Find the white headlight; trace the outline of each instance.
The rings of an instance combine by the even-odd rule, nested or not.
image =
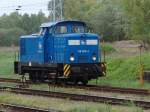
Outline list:
[[[74,61],[75,59],[72,55],[70,58],[70,61]]]
[[[93,61],[96,61],[96,56],[94,56],[92,57]]]

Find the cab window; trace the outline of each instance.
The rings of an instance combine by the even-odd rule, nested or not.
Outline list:
[[[50,35],[51,33],[52,35],[52,28],[52,27],[48,29],[50,30],[48,30]]]
[[[41,28],[39,34],[39,35],[43,36],[46,32],[46,28]]]
[[[67,26],[57,26],[55,30],[55,34],[63,34],[67,33]]]
[[[72,26],[72,33],[84,33],[85,31],[85,27],[83,26],[79,26],[76,25]]]

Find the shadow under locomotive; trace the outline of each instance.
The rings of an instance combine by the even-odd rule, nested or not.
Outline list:
[[[73,82],[75,84],[79,83],[77,82],[82,82],[83,84],[87,84],[89,80],[93,79],[97,79],[98,77],[105,76],[106,72],[106,67],[105,63],[101,63],[87,64],[88,63],[82,64],[46,64],[42,65],[37,63],[32,63],[32,65],[29,65],[29,63],[22,63],[17,61],[16,60],[14,64],[15,68],[14,67],[15,74],[25,75],[25,73],[29,73],[29,79],[34,82],[44,82],[45,80],[49,80],[55,82],[55,83],[68,82]]]

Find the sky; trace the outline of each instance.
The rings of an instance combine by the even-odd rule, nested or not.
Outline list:
[[[16,8],[17,10],[18,6],[21,6],[21,10],[18,11],[20,14],[28,13],[29,14],[37,14],[41,9],[43,13],[48,16],[49,13],[47,9],[47,5],[50,0],[0,0],[0,15],[1,17],[4,13],[9,14],[12,12],[16,11]]]

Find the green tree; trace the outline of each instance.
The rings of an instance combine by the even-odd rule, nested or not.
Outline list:
[[[95,5],[96,9],[95,8],[89,11],[91,12],[87,13],[90,15],[88,19],[88,22],[90,26],[94,31],[95,32],[101,35],[105,40],[109,41],[122,40],[127,38],[125,34],[125,28],[127,21],[126,17],[125,19],[124,11],[123,11],[121,2],[117,0],[112,1],[106,0],[104,0]]]
[[[150,0],[126,0],[124,1],[123,1],[126,12],[127,17],[128,16],[130,23],[130,33],[129,33],[133,39],[141,40],[145,43],[150,43]]]
[[[40,28],[41,23],[48,21],[48,19],[44,14],[44,12],[43,14],[41,10],[38,14],[33,14],[29,15],[27,14],[21,15],[16,12],[14,12],[9,15],[4,14],[4,15],[0,17],[0,46],[9,46],[13,44],[18,45],[19,37],[19,36],[24,35],[25,35],[38,32],[39,30],[39,26]]]
[[[125,34],[126,28],[129,26],[127,24],[126,26],[127,20],[125,17],[124,12],[122,6],[122,2],[119,0],[112,0],[114,1],[106,0],[68,0],[64,0],[64,13],[65,19],[72,19],[85,21],[88,24],[88,28],[94,32],[99,34],[103,36],[105,40],[109,40],[109,41],[126,39],[127,38]]]
[[[19,37],[20,36],[26,33],[25,32],[25,31],[19,28],[15,27],[14,28],[4,29],[1,28],[0,31],[0,46],[9,46],[13,44],[14,45],[18,45]]]
[[[95,8],[96,4],[97,4],[97,0],[70,0],[72,1],[68,0],[64,0],[64,15],[65,19],[74,19],[83,20],[87,20],[89,11]]]

